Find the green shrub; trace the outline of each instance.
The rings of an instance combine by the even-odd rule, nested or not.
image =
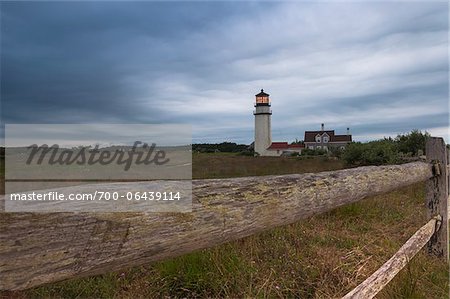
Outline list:
[[[425,146],[427,138],[431,135],[427,132],[423,133],[419,130],[414,130],[406,135],[398,135],[395,140],[398,146],[398,150],[406,155],[411,154],[409,155],[417,156],[419,152],[425,153]]]
[[[400,162],[400,156],[395,142],[388,139],[374,141],[366,143],[362,143],[358,142],[349,144],[343,153],[342,157],[347,164],[350,165],[360,166],[365,165],[373,165],[394,164]]]
[[[244,156],[255,156],[255,153],[253,149],[247,149],[245,150],[244,150],[238,153],[240,154],[237,155]]]
[[[306,148],[302,150],[302,156],[315,156],[324,155],[328,152],[326,150],[320,149],[310,149]]]
[[[425,147],[426,141],[430,134],[426,132],[424,133],[418,130],[414,130],[406,135],[398,135],[395,139],[389,138],[363,143],[358,142],[349,144],[342,154],[342,159],[349,165],[359,166],[360,165],[372,165],[395,164],[401,162],[403,157],[417,156],[417,155],[425,153]]]
[[[341,159],[344,152],[344,149],[342,149],[339,147],[329,147],[329,151],[328,152],[329,156],[335,157],[339,159]]]

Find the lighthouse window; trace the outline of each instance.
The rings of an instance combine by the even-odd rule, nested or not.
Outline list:
[[[268,97],[257,97],[256,102],[259,103],[267,103],[269,102]]]

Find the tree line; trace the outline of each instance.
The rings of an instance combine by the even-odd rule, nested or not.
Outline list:
[[[224,142],[216,144],[208,143],[204,143],[192,144],[192,151],[195,152],[205,153],[224,152],[235,153],[244,152],[248,150],[250,146],[243,144],[239,144],[231,142]]]

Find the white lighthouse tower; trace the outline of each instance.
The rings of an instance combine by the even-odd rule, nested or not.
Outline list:
[[[261,89],[261,92],[255,95],[256,97],[255,109],[254,113],[255,117],[255,138],[254,147],[255,153],[258,153],[260,155],[266,155],[267,150],[271,145],[272,141],[271,136],[271,118],[272,112],[270,108],[271,107],[269,98],[269,94],[265,93],[263,89]]]

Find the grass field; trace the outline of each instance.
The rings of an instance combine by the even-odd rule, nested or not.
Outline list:
[[[345,168],[343,162],[325,157],[317,157],[309,159],[303,159],[299,157],[250,157],[224,153],[222,154],[193,154],[192,160],[193,164],[192,169],[194,179],[222,178],[229,177],[255,176],[268,175],[315,172],[334,170]]]
[[[391,193],[366,199],[305,220],[213,248],[199,251],[180,257],[118,272],[88,278],[71,280],[52,284],[24,291],[3,294],[17,298],[62,298],[118,298],[219,297],[242,298],[250,297],[265,298],[279,297],[298,298],[335,298],[343,295],[372,273],[382,264],[421,226],[426,222],[424,200],[424,184],[416,184]],[[195,154],[193,158],[193,178],[224,177],[323,171],[344,168],[343,164],[339,161],[321,159],[301,160],[294,158],[245,157],[241,156],[209,154]],[[442,261],[429,256],[422,250],[400,274],[379,294],[377,298],[448,298],[448,268]]]

